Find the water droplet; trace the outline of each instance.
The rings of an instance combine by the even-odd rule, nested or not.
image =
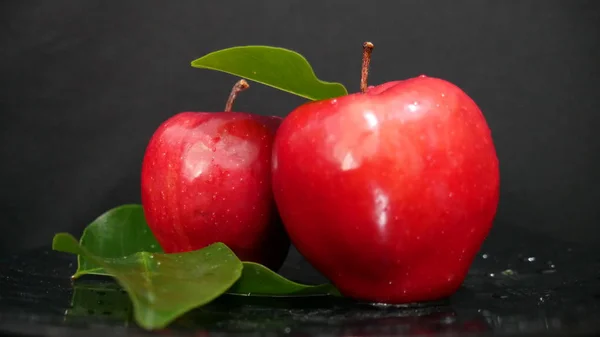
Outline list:
[[[332,101],[331,99],[331,104],[337,104],[337,99],[333,99]]]
[[[489,273],[488,276],[493,278],[494,276],[495,278],[495,273]]]
[[[487,259],[489,257],[487,253],[484,253],[482,256],[483,259]]]
[[[452,198],[453,197],[453,193],[451,191],[448,195],[449,198]]]
[[[536,261],[536,257],[527,257],[526,260],[528,262],[534,262]]]
[[[445,93],[441,93],[441,97],[445,97]]]
[[[290,327],[286,327],[285,329],[284,327],[284,333],[289,334],[291,332],[291,328]]]
[[[514,275],[517,273],[511,269],[507,269],[501,272],[501,273],[506,276],[509,276]]]
[[[394,283],[391,281],[389,281],[389,285],[392,285]]]
[[[493,298],[502,299],[507,299],[508,297],[507,295],[494,293],[492,295]]]

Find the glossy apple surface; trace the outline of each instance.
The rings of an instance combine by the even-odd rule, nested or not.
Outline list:
[[[267,117],[245,113],[225,112],[210,113],[194,112],[182,112],[168,119],[156,130],[149,143],[143,160],[141,182],[143,208],[150,228],[165,252],[172,253],[199,249],[215,242],[225,243],[241,260],[261,263],[273,269],[278,269],[287,255],[289,240],[282,225],[274,203],[271,187],[271,155],[274,132],[282,120],[278,117]]]
[[[365,301],[395,303],[435,300],[449,296],[458,289],[465,277],[471,263],[492,226],[499,198],[499,172],[498,161],[490,130],[479,108],[469,96],[456,86],[442,79],[421,76],[371,87],[365,92],[301,105],[285,118],[276,135],[273,156],[273,189],[278,208],[292,242],[307,260],[334,283],[344,295]]]

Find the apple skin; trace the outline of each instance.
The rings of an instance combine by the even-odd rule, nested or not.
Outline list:
[[[274,270],[279,269],[287,255],[290,243],[274,203],[271,186],[271,162],[272,144],[276,130],[281,122],[281,118],[234,112],[182,112],[171,117],[160,125],[149,142],[143,160],[141,178],[141,200],[148,225],[165,252],[172,253],[196,250],[216,242],[225,243],[241,260],[260,263]]]
[[[490,130],[483,115],[474,101],[458,87],[444,80],[422,75],[411,79],[391,82],[368,88],[366,92],[301,105],[286,117],[277,132],[273,152],[273,186],[276,203],[291,241],[305,258],[346,296],[365,301],[395,304],[436,300],[450,296],[460,287],[476,254],[491,228],[499,200],[499,165]]]

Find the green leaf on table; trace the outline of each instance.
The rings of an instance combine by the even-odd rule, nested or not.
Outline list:
[[[111,209],[100,216],[85,228],[79,243],[90,254],[80,254],[76,251],[69,251],[67,246],[58,246],[59,250],[78,255],[78,268],[73,277],[75,279],[87,274],[115,277],[114,272],[108,271],[95,261],[99,258],[110,259],[127,257],[139,253],[163,253],[162,249],[150,230],[145,219],[142,206],[138,204],[128,204]],[[331,284],[313,285],[305,285],[294,282],[283,277],[264,266],[253,262],[244,262],[241,278],[226,293],[250,296],[297,296],[320,295],[340,295]]]
[[[287,49],[269,46],[239,46],[212,52],[191,62],[192,67],[219,71],[254,81],[299,96],[312,100],[319,100],[348,95],[346,88],[340,83],[326,82],[318,79],[308,61],[297,52]]]
[[[332,284],[310,285],[306,285],[294,282],[282,276],[260,264],[251,262],[243,262],[243,270],[240,279],[226,292],[229,294],[236,294],[250,296],[286,296],[293,295],[298,296],[321,295],[326,295],[341,296],[338,290]]]
[[[105,258],[117,258],[126,256],[141,252],[163,252],[161,247],[150,230],[146,222],[142,206],[138,204],[128,204],[111,209],[100,216],[85,228],[80,240],[80,245],[93,255]],[[78,278],[84,275],[89,274],[111,276],[100,266],[95,263],[85,255],[78,255],[78,268],[72,278]]]
[[[135,321],[139,326],[150,330],[164,327],[174,320],[192,309],[210,302],[221,295],[235,283],[241,275],[243,266],[241,262],[227,246],[221,243],[215,243],[203,249],[190,252],[173,254],[138,252],[131,255],[113,258],[101,257],[95,255],[79,244],[74,237],[66,233],[60,233],[55,235],[53,242],[53,249],[59,251],[81,255],[102,268],[108,274],[112,275],[128,294],[133,304]]]

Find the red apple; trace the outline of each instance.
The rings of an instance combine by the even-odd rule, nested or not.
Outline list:
[[[489,231],[496,213],[499,196],[499,172],[498,161],[490,130],[482,113],[474,101],[461,89],[445,80],[424,76],[367,87],[366,81],[372,43],[364,43],[362,92],[305,104],[297,108],[286,117],[277,132],[273,150],[273,184],[275,200],[291,241],[312,265],[335,284],[344,295],[364,301],[395,303],[435,300],[450,296],[460,287],[472,262]]]
[[[289,250],[289,239],[286,234],[275,206],[271,188],[271,152],[275,132],[281,121],[280,117],[268,117],[248,113],[230,112],[233,101],[238,92],[249,86],[242,79],[233,89],[224,112],[184,112],[174,115],[159,126],[148,144],[143,161],[141,179],[141,199],[146,219],[151,230],[165,252],[172,253],[196,250],[216,242],[222,242],[232,249],[241,260],[262,263],[275,270],[281,266]]]

